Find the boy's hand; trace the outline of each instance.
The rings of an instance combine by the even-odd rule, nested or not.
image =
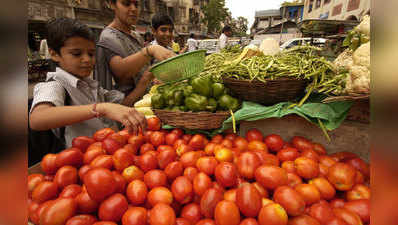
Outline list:
[[[173,57],[177,55],[172,51],[165,48],[159,45],[152,45],[148,47],[149,52],[156,60],[161,61],[162,61],[171,57]]]
[[[118,104],[110,103],[101,103],[97,105],[98,111],[100,114],[110,119],[117,121],[121,123],[131,132],[135,135],[137,135],[139,131],[145,132],[146,130],[147,125],[145,116],[137,111],[132,107],[129,107]]]

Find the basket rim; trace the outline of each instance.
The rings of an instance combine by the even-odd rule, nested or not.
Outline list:
[[[194,54],[200,52],[204,52],[205,54],[206,50],[195,50],[197,51],[193,51],[178,55],[165,60],[158,63],[151,67],[150,72],[153,72],[153,70],[160,66],[162,66],[162,65],[180,58],[184,57],[188,55]]]
[[[220,111],[212,112],[204,111],[196,112],[190,111],[186,112],[182,111],[176,111],[160,109],[152,109],[155,113],[155,111],[163,113],[177,113],[184,114],[201,115],[207,115],[205,114],[212,115],[230,115],[230,112],[228,111]]]
[[[287,77],[279,77],[275,79],[266,78],[265,80],[268,81],[285,81],[289,80],[302,81],[310,81],[307,79],[302,79],[289,77],[285,76]],[[222,79],[227,81],[229,80],[239,82],[248,82],[252,83],[255,82],[259,82],[263,83],[263,82],[257,79],[250,80],[248,79],[238,79],[230,77],[224,77],[223,75]]]

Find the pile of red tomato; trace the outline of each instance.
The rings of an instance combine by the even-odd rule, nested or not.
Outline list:
[[[200,134],[185,134],[181,129],[161,130],[159,118],[148,118],[148,130],[144,134],[132,135],[125,131],[116,132],[108,128],[97,131],[92,137],[78,137],[73,140],[73,147],[56,154],[48,154],[42,159],[41,166],[44,174],[31,174],[28,178],[29,202],[29,220],[36,225],[113,225],[117,224],[128,225],[287,225],[353,225],[370,224],[370,210],[369,165],[353,153],[343,152],[328,155],[323,146],[312,142],[303,137],[295,136],[287,143],[279,135],[273,134],[264,137],[262,133],[256,129],[249,130],[244,138],[232,133],[214,136],[211,140]]]

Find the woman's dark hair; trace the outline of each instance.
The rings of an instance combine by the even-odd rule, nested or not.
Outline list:
[[[49,48],[53,50],[59,54],[61,47],[63,47],[67,39],[74,37],[81,37],[88,40],[95,42],[95,37],[93,33],[90,28],[86,25],[77,20],[68,18],[60,18],[51,20],[47,24],[48,34],[47,43]]]
[[[222,30],[222,33],[228,32],[232,32],[232,28],[230,26],[226,25]]]
[[[171,17],[167,15],[166,15],[157,14],[152,17],[152,26],[156,31],[160,26],[165,25],[172,25],[170,26],[174,27],[174,25],[173,21]]]

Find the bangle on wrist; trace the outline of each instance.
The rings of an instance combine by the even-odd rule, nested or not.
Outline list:
[[[148,47],[144,47],[146,48],[141,49],[141,53],[145,56],[151,60],[152,60],[153,57],[149,54]],[[147,50],[144,50],[145,49]]]
[[[93,107],[91,110],[92,114],[93,112],[94,117],[98,118],[101,117],[101,114],[98,112],[96,106],[97,108],[97,103],[95,103],[94,102]]]

